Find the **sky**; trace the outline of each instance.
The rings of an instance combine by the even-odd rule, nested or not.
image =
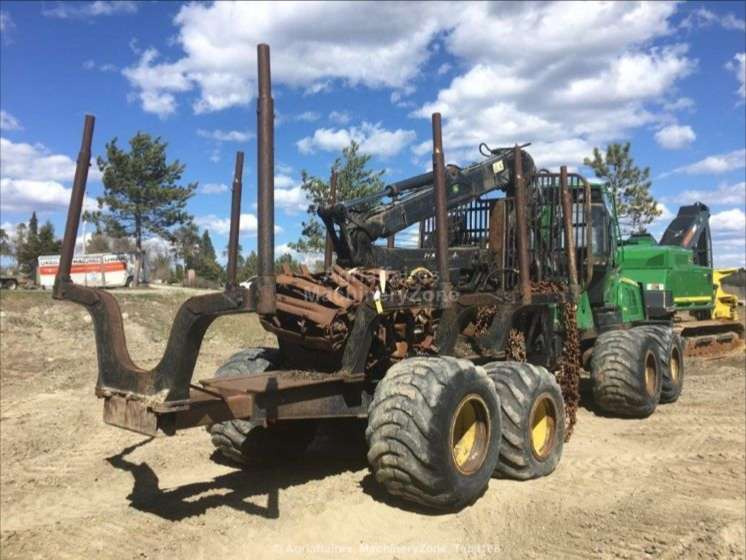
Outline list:
[[[168,157],[187,164],[182,182],[200,182],[188,207],[200,228],[209,230],[216,248],[226,247],[233,162],[237,149],[246,152],[241,228],[244,251],[256,245],[256,44],[270,44],[276,118],[275,143],[277,253],[298,238],[307,203],[299,186],[302,169],[324,178],[343,147],[354,138],[391,181],[423,172],[431,166],[431,112],[442,112],[445,160],[462,165],[480,159],[477,145],[503,146],[531,142],[529,150],[539,167],[554,169],[563,164],[591,176],[582,159],[611,142],[630,141],[636,164],[651,167],[652,191],[664,211],[650,230],[659,236],[681,205],[699,201],[710,206],[716,266],[745,266],[746,80],[746,2],[480,3],[256,3],[4,2],[0,5],[0,223],[8,232],[36,211],[42,221],[49,219],[62,234],[85,113],[96,115],[93,152],[97,156],[114,137],[121,146],[140,130],[168,142]],[[103,188],[94,165],[89,176],[87,205],[92,207]]]

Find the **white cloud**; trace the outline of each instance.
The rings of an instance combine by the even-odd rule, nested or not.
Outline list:
[[[4,11],[0,11],[0,32],[8,32],[11,28],[16,27],[9,13]]]
[[[11,114],[3,110],[0,110],[0,129],[5,130],[23,130],[22,126],[18,119]]]
[[[689,189],[670,197],[665,197],[665,200],[679,204],[691,204],[695,202],[701,202],[711,206],[716,205],[737,205],[742,206],[746,205],[746,181],[729,185],[724,183],[713,189]]]
[[[138,8],[137,2],[124,0],[110,1],[98,0],[93,2],[58,2],[52,7],[46,7],[42,9],[42,15],[49,17],[61,19],[67,19],[86,18],[119,14],[131,14],[137,12]]]
[[[211,233],[226,235],[229,233],[230,225],[230,218],[221,218],[213,214],[195,217],[195,223],[201,228],[206,229]],[[240,225],[239,230],[241,234],[256,235],[258,224],[256,216],[250,213],[242,213],[240,216]],[[282,227],[275,225],[275,233],[281,233]]]
[[[4,212],[32,212],[57,211],[66,209],[70,203],[71,189],[65,187],[57,181],[45,180],[36,180],[14,179],[3,176],[0,180],[0,209]],[[96,210],[97,206],[94,200],[86,197],[84,206],[86,210]]]
[[[727,30],[733,30],[742,31],[746,30],[746,21],[737,17],[731,13],[719,15],[711,11],[704,7],[699,7],[687,16],[681,23],[681,27],[688,29],[708,27],[714,25],[718,25]]]
[[[49,211],[66,209],[69,203],[71,190],[65,187],[62,182],[71,183],[75,173],[75,162],[67,155],[51,154],[47,148],[40,144],[15,143],[5,138],[0,138],[0,208],[5,212]],[[100,173],[94,164],[89,171],[89,180],[100,180]],[[86,209],[95,209],[95,202],[86,198]]]
[[[381,123],[372,124],[364,121],[361,126],[344,129],[329,129],[325,128],[317,129],[312,136],[306,137],[296,143],[300,152],[304,154],[310,154],[318,150],[327,151],[339,151],[350,144],[353,140],[359,144],[362,152],[382,157],[389,157],[398,154],[402,149],[416,139],[415,131],[399,129],[392,131],[382,128]]]
[[[690,126],[686,125],[682,126],[673,124],[662,128],[655,133],[655,141],[661,146],[666,149],[681,149],[691,144],[696,139],[696,135]]]
[[[571,157],[561,163],[579,165],[593,146],[627,137],[632,129],[660,120],[650,106],[663,100],[679,79],[693,71],[696,65],[683,45],[649,46],[652,41],[670,35],[669,19],[677,7],[670,3],[612,3],[559,2],[555,3],[463,4],[452,20],[454,30],[444,38],[447,49],[469,65],[431,100],[413,112],[413,116],[429,119],[432,112],[441,112],[444,120],[444,143],[447,159],[469,161],[477,158],[477,146],[481,141],[496,146],[540,141],[530,148],[540,166],[556,164],[559,157]],[[429,154],[430,146],[417,146],[415,155]],[[509,32],[495,34],[493,29],[505,29]]]
[[[717,267],[742,267],[746,266],[746,240],[743,236],[731,237],[723,237],[717,236],[712,240],[713,246],[714,265]]]
[[[3,177],[19,179],[47,181],[51,180],[60,181],[72,181],[75,173],[75,161],[67,155],[53,154],[44,146],[40,144],[17,143],[4,138],[0,138],[0,159],[2,163],[1,173]],[[100,178],[100,173],[94,164],[89,170],[89,180]]]
[[[304,122],[314,122],[320,119],[321,115],[317,112],[311,111],[306,111],[296,116],[296,120]]]
[[[274,82],[304,89],[309,93],[324,91],[336,80],[352,85],[400,88],[409,84],[429,56],[428,46],[435,35],[448,26],[450,7],[441,3],[422,4],[414,11],[411,5],[396,3],[353,3],[268,2],[246,3],[216,2],[210,5],[192,3],[182,6],[174,20],[178,30],[178,43],[184,51],[183,57],[173,62],[158,62],[155,56],[145,57],[124,72],[135,91],[149,93],[152,99],[166,94],[198,89],[199,98],[192,107],[197,112],[206,112],[249,103],[255,90],[256,62],[256,45],[264,41],[272,46],[272,73]],[[155,105],[145,106],[142,94],[143,109],[154,112]],[[179,79],[156,79],[176,75]]]
[[[741,97],[746,98],[746,52],[742,53],[738,53],[734,55],[733,59],[726,64],[726,68],[735,74],[739,84],[738,93]]]
[[[724,154],[713,155],[691,164],[677,168],[672,172],[663,175],[669,175],[673,173],[700,174],[717,174],[726,172],[737,169],[743,169],[746,165],[746,149],[740,149]]]
[[[336,111],[336,110],[329,113],[328,117],[329,121],[335,124],[341,125],[345,125],[349,123],[351,119],[351,114],[347,111]]]
[[[691,111],[694,109],[695,105],[694,101],[690,98],[686,97],[680,97],[673,101],[664,102],[663,107],[665,110],[673,112],[678,111],[686,110]]]
[[[314,252],[302,253],[291,248],[287,243],[285,244],[277,245],[275,249],[275,258],[278,258],[283,255],[290,255],[293,259],[295,261],[308,267],[311,271],[320,270],[323,266],[324,254]]]
[[[220,183],[208,183],[200,187],[199,192],[202,194],[220,194],[228,192],[229,188],[226,184]]]
[[[198,129],[197,134],[198,136],[211,139],[222,142],[245,142],[255,137],[255,134],[248,131],[242,131],[234,130],[226,131],[218,129],[212,130]]]
[[[114,72],[118,70],[118,67],[112,64],[108,63],[98,65],[93,59],[89,59],[83,62],[82,67],[87,70],[98,70],[102,72]]]
[[[309,202],[299,182],[295,181],[289,176],[282,174],[275,177],[275,189],[274,193],[275,205],[289,214],[295,214],[305,212],[309,206]]]
[[[746,233],[746,214],[741,208],[734,208],[711,214],[710,223],[713,233],[730,232],[738,232],[742,234]]]
[[[136,96],[140,99],[144,111],[154,113],[163,118],[175,112],[176,108],[176,99],[172,92],[184,92],[190,90],[192,85],[183,72],[183,64],[178,63],[154,63],[160,54],[156,49],[151,48],[144,50],[137,65],[122,69],[122,74],[133,84],[138,84],[139,91]]]
[[[437,70],[437,75],[444,75],[448,73],[452,68],[451,64],[446,62],[440,65]]]

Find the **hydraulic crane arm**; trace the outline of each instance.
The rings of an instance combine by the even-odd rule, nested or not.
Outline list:
[[[366,265],[371,246],[376,240],[388,237],[426,219],[435,216],[433,174],[429,172],[387,185],[381,192],[318,209],[318,214],[323,221],[329,233],[339,261],[347,266]],[[446,179],[447,205],[449,209],[468,203],[492,191],[499,189],[511,193],[513,188],[513,148],[491,150],[487,159],[464,168],[448,165]],[[521,149],[524,173],[530,180],[534,172],[534,164],[530,155]]]

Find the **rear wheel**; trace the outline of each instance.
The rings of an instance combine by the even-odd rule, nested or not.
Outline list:
[[[223,455],[232,461],[249,466],[262,466],[271,464],[281,460],[300,457],[313,440],[317,425],[316,421],[298,420],[279,422],[267,427],[249,420],[236,419],[212,425],[208,427],[212,442]],[[222,366],[216,371],[216,377],[235,377],[261,373],[276,367],[279,357],[278,350],[265,348],[251,348],[236,353]]]
[[[484,367],[495,385],[500,401],[502,417],[502,439],[497,467],[495,472],[496,476],[525,480],[546,476],[555,469],[561,458],[565,433],[564,404],[560,388],[554,376],[543,367],[517,362],[491,362]]]
[[[594,345],[591,361],[591,371],[594,399],[596,404],[602,412],[624,417],[644,418],[652,414],[660,398],[662,382],[662,374],[658,354],[657,344],[651,335],[643,329],[609,331],[600,335]]]
[[[660,403],[669,403],[677,401],[683,389],[684,375],[684,361],[683,342],[679,334],[674,332],[672,328],[665,326],[647,326],[639,328],[646,331],[653,338],[657,349],[659,362],[661,367],[662,383],[660,398]]]
[[[495,388],[483,369],[468,361],[449,357],[405,359],[392,367],[378,385],[370,408],[366,436],[369,448],[368,460],[375,478],[390,494],[436,509],[457,509],[472,502],[484,492],[497,462],[500,442],[500,408]]]

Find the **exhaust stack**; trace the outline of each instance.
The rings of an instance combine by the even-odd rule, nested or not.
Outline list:
[[[274,272],[274,119],[273,100],[271,94],[271,79],[269,45],[260,43],[257,48],[258,62],[258,97],[257,101],[258,175],[258,275],[256,283],[257,289],[257,311],[261,314],[274,314],[276,310],[276,284]]]

